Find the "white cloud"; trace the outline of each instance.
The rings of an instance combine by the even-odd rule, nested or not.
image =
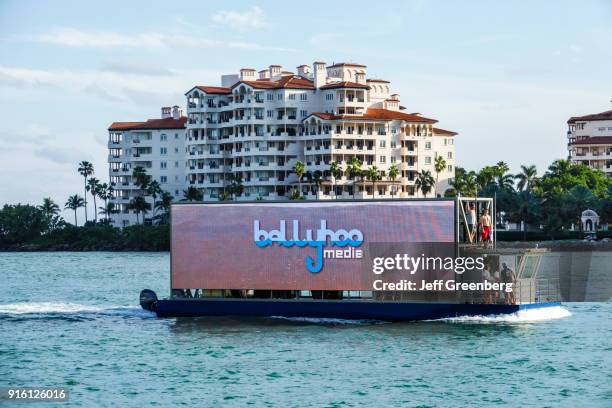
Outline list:
[[[183,98],[183,93],[197,83],[204,83],[217,81],[218,72],[202,70],[176,71],[176,75],[165,77],[162,82],[156,75],[119,72],[104,70],[71,70],[67,69],[49,70],[4,66],[0,65],[0,78],[4,77],[11,78],[11,82],[17,82],[22,84],[21,88],[54,87],[60,88],[64,92],[72,92],[84,94],[89,97],[113,102],[120,101],[127,102],[142,101],[151,98],[156,102],[171,103],[180,103]],[[10,82],[3,86],[12,87]],[[0,88],[4,85],[0,80]]]
[[[217,24],[226,25],[236,30],[244,30],[265,28],[266,24],[266,20],[262,9],[256,6],[254,6],[249,9],[244,11],[236,11],[232,10],[226,11],[220,11],[214,14],[211,18],[212,21]]]
[[[295,51],[288,48],[272,46],[250,42],[218,40],[182,35],[173,35],[158,33],[125,34],[105,31],[86,31],[70,27],[56,28],[49,32],[37,35],[30,35],[22,37],[28,40],[43,43],[73,47],[94,48],[111,48],[115,47],[136,48],[172,48],[176,47],[193,48],[224,48],[243,49],[263,51]]]

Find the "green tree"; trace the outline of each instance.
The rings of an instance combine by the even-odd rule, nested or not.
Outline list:
[[[157,197],[161,195],[163,192],[161,186],[158,181],[154,180],[151,180],[146,187],[146,193],[147,195],[152,197],[154,206],[153,210],[153,214],[155,217],[156,209],[155,204],[157,201]]]
[[[116,207],[115,203],[111,202],[107,202],[104,206],[100,206],[99,209],[99,214],[103,215],[105,218],[105,223],[109,223],[109,222],[111,215],[119,213],[119,211]]]
[[[316,189],[315,193],[317,197],[321,187],[323,178],[323,174],[320,170],[316,170],[312,175],[312,179],[316,188]]]
[[[356,178],[362,175],[362,167],[363,163],[358,157],[354,156],[350,160],[347,166],[347,172],[349,177],[352,181],[353,187],[353,198],[355,197],[356,189]]]
[[[41,235],[48,229],[48,224],[43,212],[34,206],[21,204],[13,205],[5,204],[0,213],[0,247],[6,247],[17,244],[24,244]]]
[[[296,175],[298,179],[298,183],[300,195],[302,194],[302,179],[306,173],[306,168],[304,163],[298,160],[294,166],[293,170]]]
[[[58,215],[60,211],[60,207],[49,197],[43,199],[43,204],[37,207],[38,209],[42,211],[44,216],[50,219],[54,216]]]
[[[172,194],[166,191],[163,191],[160,196],[160,200],[155,203],[155,208],[159,211],[156,217],[159,224],[168,224],[170,214],[170,210],[173,199]]]
[[[90,192],[93,198],[94,202],[94,209],[96,209],[97,208],[96,199],[97,198],[100,185],[99,179],[95,178],[90,178],[87,183],[86,190]],[[97,222],[97,211],[94,211],[95,221],[96,224]]]
[[[436,173],[436,181],[435,179],[436,186],[436,190],[437,190],[439,182],[439,173],[445,170],[447,166],[447,163],[443,156],[438,155],[435,159],[434,164],[434,169]]]
[[[144,196],[137,196],[132,199],[129,204],[129,208],[135,211],[137,216],[137,223],[139,223],[139,216],[142,212],[143,216],[143,224],[144,222],[144,218],[152,206],[147,202]]]
[[[184,197],[182,201],[187,201],[191,202],[198,201],[202,201],[203,197],[203,193],[195,187],[191,186],[182,192]]]
[[[396,188],[395,183],[396,180],[399,175],[399,171],[398,167],[394,164],[390,166],[388,174],[389,179],[391,180],[393,184],[391,188],[391,192],[393,198],[394,197]]]
[[[534,186],[537,181],[537,170],[535,165],[526,166],[521,164],[521,172],[515,175],[515,179],[518,179],[517,187],[519,191],[532,191]]]
[[[65,204],[65,209],[70,209],[74,211],[74,222],[75,226],[78,226],[77,219],[77,209],[84,206],[84,199],[76,194],[69,197]]]
[[[88,219],[87,214],[87,193],[88,177],[94,174],[93,164],[88,161],[80,161],[78,169],[79,174],[84,177],[84,198],[85,220],[86,224]]]
[[[133,168],[132,177],[134,184],[142,190],[146,190],[147,187],[150,181],[150,177],[147,173],[145,168],[141,166],[137,166]]]
[[[242,177],[242,173],[236,173],[229,176],[229,191],[231,195],[232,200],[239,196],[243,193],[244,189]]]
[[[375,198],[375,194],[376,182],[380,180],[381,176],[380,172],[377,167],[374,165],[368,168],[365,172],[365,176],[372,182],[373,194],[373,198]]]
[[[334,195],[334,198],[337,198],[336,191],[336,181],[342,177],[343,173],[342,167],[341,167],[340,163],[336,161],[332,161],[330,164],[330,171],[331,175],[333,178],[332,187]]]
[[[416,187],[422,191],[424,197],[427,197],[427,195],[432,189],[435,183],[435,181],[430,171],[422,170],[418,175],[415,182]]]

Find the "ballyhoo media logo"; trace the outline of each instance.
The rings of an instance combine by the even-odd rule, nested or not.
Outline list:
[[[300,228],[298,220],[292,220],[292,231],[287,231],[287,224],[285,220],[280,220],[279,229],[267,231],[262,229],[259,220],[254,220],[254,241],[257,246],[261,248],[272,246],[276,243],[280,246],[288,248],[296,246],[301,248],[308,246],[316,249],[316,257],[315,261],[311,256],[306,256],[306,267],[309,272],[313,273],[317,273],[322,270],[324,262],[324,257],[334,257],[334,250],[328,249],[329,245],[342,248],[347,246],[352,247],[359,247],[363,242],[363,233],[357,229],[345,230],[347,229],[339,229],[335,231],[328,229],[326,220],[320,220],[320,228],[315,231],[306,228],[305,237],[300,237]],[[288,232],[291,232],[291,239],[288,239]],[[359,251],[359,257],[361,257],[361,251]]]

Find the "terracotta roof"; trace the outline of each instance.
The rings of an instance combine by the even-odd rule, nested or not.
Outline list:
[[[402,120],[410,122],[414,122],[437,123],[437,120],[424,117],[412,114],[407,114],[402,112],[376,108],[368,108],[365,114],[360,115],[350,114],[337,115],[326,113],[317,112],[311,114],[325,120],[351,119],[352,120]]]
[[[301,65],[300,65],[296,68],[307,67],[309,66],[307,64],[303,64]]]
[[[385,99],[385,101],[394,102],[399,102],[399,99],[391,98],[387,98],[389,99]]]
[[[577,121],[595,121],[608,120],[612,120],[612,110],[607,111],[595,114],[586,115],[584,116],[572,117],[569,119],[567,123],[573,123]]]
[[[150,119],[145,122],[114,122],[109,126],[108,130],[135,130],[158,129],[184,129],[188,117],[182,117],[177,120],[173,118],[155,119]]]
[[[342,81],[344,82],[336,82],[321,86],[320,89],[326,89],[347,88],[371,89],[368,85],[354,82],[346,81]]]
[[[208,94],[229,94],[231,93],[231,89],[226,87],[208,86],[198,86],[194,87]]]
[[[313,82],[303,77],[297,76],[289,75],[283,77],[276,81],[267,80],[249,81],[240,81],[233,85],[232,89],[242,84],[248,85],[254,88],[263,89],[279,89],[283,88],[290,89],[315,89]]]
[[[439,128],[435,128],[435,126],[433,129],[434,135],[445,135],[454,136],[458,134],[459,133],[455,132]]]
[[[601,144],[612,144],[612,136],[597,136],[593,137],[588,137],[590,138],[580,140],[570,143],[570,145],[580,145]]]
[[[244,71],[256,71],[255,69],[251,68],[242,68],[239,70]]]
[[[337,63],[327,67],[329,68],[340,67],[342,66],[357,67],[365,68],[366,66],[364,65],[352,63]]]
[[[386,83],[390,83],[390,81],[379,79],[367,79],[366,82],[371,82]]]

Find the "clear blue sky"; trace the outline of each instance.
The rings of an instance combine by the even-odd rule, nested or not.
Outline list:
[[[98,178],[106,181],[106,128],[115,120],[139,120],[158,116],[160,105],[185,104],[183,93],[196,84],[217,84],[221,73],[235,73],[242,65],[260,69],[274,63],[292,69],[303,63],[351,61],[367,64],[370,75],[390,80],[408,110],[439,119],[441,127],[459,132],[457,147],[457,164],[472,169],[504,159],[515,171],[520,164],[536,164],[541,172],[554,159],[566,156],[565,122],[570,116],[612,109],[612,1],[552,1],[492,2],[488,1],[308,2],[160,2],[2,1],[0,8],[0,202],[37,202],[49,195],[62,205],[69,194],[82,193],[82,180],[75,171],[79,160],[93,160]]]

